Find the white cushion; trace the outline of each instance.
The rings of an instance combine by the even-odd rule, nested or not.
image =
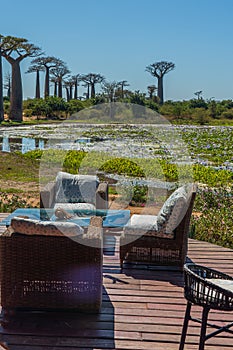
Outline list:
[[[157,220],[157,216],[151,215],[142,215],[134,214],[130,219],[124,228],[123,236],[124,234],[137,235],[143,235],[156,237],[173,239],[175,234],[171,233],[166,233],[165,230],[160,230],[158,229]]]
[[[130,228],[142,228],[146,230],[153,230],[151,229],[157,230],[157,216],[151,215],[142,215],[134,214],[130,219],[127,224],[126,227],[130,226]]]
[[[216,285],[217,286],[227,290],[233,292],[233,280],[220,279],[214,278],[212,279],[205,279],[208,281]]]
[[[18,233],[30,235],[35,235],[58,236],[75,236],[83,234],[84,230],[78,225],[72,222],[58,222],[44,221],[28,219],[20,218],[16,217],[11,220],[11,227],[13,231]]]
[[[82,210],[86,212],[88,211],[90,215],[95,215],[96,211],[96,208],[93,204],[89,203],[56,203],[54,206],[54,208],[55,210],[59,208],[69,211],[73,212],[74,211],[82,211]]]

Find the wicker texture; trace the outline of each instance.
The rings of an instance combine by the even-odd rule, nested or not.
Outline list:
[[[102,220],[99,216],[98,218],[91,218],[90,226],[84,234],[73,239],[63,236],[54,236],[26,235],[15,233],[9,236],[4,234],[0,236],[0,267],[1,289],[1,302],[3,309],[15,309],[19,308],[30,309],[68,309],[77,310],[83,312],[98,312],[101,306],[102,296]]]
[[[187,303],[180,343],[179,350],[184,350],[189,321],[201,324],[199,343],[198,350],[204,350],[205,346],[205,342],[211,338],[216,336],[223,332],[227,332],[233,334],[233,331],[229,329],[233,326],[233,322],[222,325],[208,322],[208,315],[210,310],[212,309],[224,311],[233,311],[233,290],[232,288],[233,278],[228,275],[210,268],[205,267],[200,265],[196,265],[192,263],[189,263],[184,265],[184,274],[185,280],[184,293]],[[193,317],[191,313],[192,305],[198,305],[202,307],[202,318]],[[215,331],[210,332],[211,327]]]
[[[196,193],[196,186],[193,184],[191,191],[190,198],[187,210],[182,220],[174,230],[174,238],[169,237],[165,238],[163,234],[162,237],[158,237],[158,232],[150,230],[142,235],[137,235],[137,230],[135,230],[135,238],[132,242],[132,234],[125,232],[120,239],[120,256],[121,268],[124,262],[129,263],[144,263],[161,266],[172,266],[182,270],[184,265],[187,253],[187,248],[189,225]]]
[[[233,310],[233,292],[225,288],[220,286],[209,280],[210,279],[218,279],[232,281],[233,284],[233,277],[230,276],[218,271],[203,266],[192,264],[187,264],[184,266],[185,278],[185,284],[184,293],[186,299],[194,304],[202,306],[206,306],[212,309],[231,311]]]

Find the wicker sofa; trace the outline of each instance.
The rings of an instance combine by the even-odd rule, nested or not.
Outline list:
[[[171,194],[164,204],[157,216],[149,215],[133,215],[125,227],[120,239],[120,263],[122,268],[124,263],[143,264],[147,264],[167,267],[175,269],[182,270],[186,259],[187,251],[188,231],[195,197],[197,189],[195,185],[191,184],[179,188]]]
[[[108,209],[108,184],[105,182],[100,182],[97,176],[93,175],[75,175],[60,171],[57,175],[55,181],[48,183],[40,192],[40,208],[55,208],[60,207],[66,210],[88,210],[93,212],[97,209]]]
[[[55,310],[66,309],[87,312],[96,313],[100,310],[102,298],[102,266],[103,252],[102,217],[91,217],[90,226],[85,230],[73,223],[67,222],[63,223],[47,222],[18,218],[12,219],[11,224],[7,231],[0,236],[0,271],[1,293],[1,303],[5,316],[17,309],[36,310]]]

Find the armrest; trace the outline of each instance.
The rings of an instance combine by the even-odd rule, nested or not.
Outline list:
[[[103,221],[102,217],[92,216],[90,219],[90,223],[87,230],[86,237],[86,238],[93,239],[93,238],[102,240],[103,234],[103,228],[102,230],[103,225]]]
[[[96,209],[101,209],[105,210],[108,209],[108,200],[109,202],[108,193],[108,183],[104,182],[101,182],[98,187],[96,193]]]
[[[53,204],[54,206],[55,198],[55,187],[56,183],[54,182],[49,182],[40,192],[40,208],[52,208]]]

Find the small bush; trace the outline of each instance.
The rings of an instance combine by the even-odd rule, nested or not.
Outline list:
[[[118,174],[122,174],[130,176],[139,177],[145,177],[144,171],[141,168],[141,167],[134,162],[128,159],[120,158],[115,158],[104,162],[106,163],[102,165],[99,170],[104,171],[108,173]]]
[[[193,237],[196,239],[205,241],[213,243],[224,247],[233,248],[233,215],[232,211],[233,205],[233,188],[226,189],[225,187],[215,188],[215,189],[206,187],[198,191],[197,196],[195,202],[194,213],[196,212],[192,218],[192,225]]]
[[[231,119],[233,119],[233,109],[232,108],[228,110],[223,112],[221,115],[222,118]]]

